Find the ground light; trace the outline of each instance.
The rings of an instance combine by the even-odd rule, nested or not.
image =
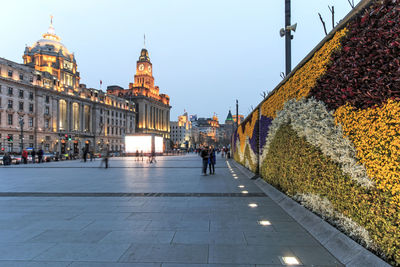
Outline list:
[[[242,185],[237,186],[240,188],[244,188],[246,186]]]
[[[255,203],[249,203],[248,206],[252,208],[255,208],[259,206]]]
[[[270,221],[266,220],[262,220],[258,222],[260,225],[265,226],[271,225]]]
[[[245,191],[241,191],[241,193],[246,194],[248,194],[248,191],[244,190]]]
[[[286,256],[288,257],[280,257],[282,263],[286,265],[299,265],[301,264],[299,260],[295,257],[291,256]]]

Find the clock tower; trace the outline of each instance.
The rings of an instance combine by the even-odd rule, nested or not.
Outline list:
[[[150,89],[151,91],[154,90],[154,78],[152,74],[152,64],[150,61],[149,54],[148,52],[144,47],[141,51],[139,59],[137,62],[136,71],[136,73],[134,77],[134,82],[133,86],[136,87],[144,87]]]

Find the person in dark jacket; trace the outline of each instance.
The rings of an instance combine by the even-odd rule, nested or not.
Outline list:
[[[38,154],[38,163],[42,163],[43,161],[43,155],[44,153],[42,149],[39,149]]]
[[[35,163],[36,153],[35,149],[33,148],[31,152],[32,159],[32,163]]]
[[[201,150],[200,155],[202,158],[203,165],[202,172],[205,177],[207,174],[207,168],[209,157],[209,152],[208,147],[205,147]]]
[[[215,174],[215,170],[216,156],[215,150],[212,146],[211,149],[209,151],[209,157],[208,162],[210,174]]]

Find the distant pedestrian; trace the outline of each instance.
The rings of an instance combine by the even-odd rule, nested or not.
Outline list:
[[[141,161],[145,160],[144,159],[144,154],[143,150],[141,150],[140,157],[141,157]]]
[[[36,159],[35,160],[36,156],[36,152],[34,148],[33,148],[31,152],[32,162],[33,163],[35,163]]]
[[[94,151],[92,147],[89,152],[90,160],[91,161],[95,160],[94,159]]]
[[[3,164],[4,166],[9,165],[10,165],[12,160],[10,155],[8,154],[10,153],[5,153],[5,155],[3,157]]]
[[[213,174],[215,174],[215,170],[216,156],[215,150],[212,146],[209,151],[209,155],[208,162],[210,175]]]
[[[27,164],[28,152],[25,150],[23,150],[22,155],[22,159],[24,164]]]
[[[135,161],[139,161],[139,150],[136,150],[136,155],[135,153],[136,156]]]
[[[103,152],[103,156],[100,166],[101,168],[104,164],[105,168],[107,168],[109,167],[109,159],[110,153],[108,147],[108,145]]]
[[[38,163],[42,163],[43,161],[43,153],[44,155],[43,149],[39,149],[38,154]]]
[[[87,160],[88,152],[88,148],[86,145],[83,149],[83,159],[85,163]]]
[[[201,150],[200,155],[202,158],[202,162],[203,164],[202,169],[202,173],[205,177],[207,174],[207,167],[208,163],[209,155],[208,147],[205,147]]]

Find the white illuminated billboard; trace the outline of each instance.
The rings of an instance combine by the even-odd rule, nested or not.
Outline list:
[[[150,136],[125,136],[125,145],[126,153],[135,153],[138,151],[140,154],[143,150],[143,153],[150,153],[151,151],[151,142],[152,136],[148,135]]]
[[[156,153],[162,153],[163,151],[163,137],[158,136],[144,135],[132,135],[130,136],[125,136],[125,152],[129,154],[138,152],[141,153],[151,153],[152,149],[152,137],[154,141],[155,154]]]

